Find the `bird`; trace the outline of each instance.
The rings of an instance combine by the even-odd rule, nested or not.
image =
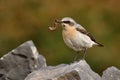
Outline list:
[[[74,58],[74,60],[76,60],[78,56],[78,55],[82,50],[84,53],[84,54],[82,58],[83,59],[85,59],[85,57],[87,49],[93,47],[93,45],[97,45],[98,46],[103,47],[103,44],[100,43],[95,40],[95,38],[90,34],[92,33],[90,33],[82,26],[76,22],[73,18],[69,17],[65,17],[60,20],[56,20],[56,24],[57,23],[61,24],[62,28],[62,33],[63,39],[66,45],[70,48],[77,52],[77,53]]]

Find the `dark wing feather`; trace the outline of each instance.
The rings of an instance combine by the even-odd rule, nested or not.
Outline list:
[[[104,46],[102,44],[98,43],[92,35],[88,32],[86,31],[88,30],[77,28],[76,29],[76,30],[90,37],[91,40],[98,44],[98,46]]]

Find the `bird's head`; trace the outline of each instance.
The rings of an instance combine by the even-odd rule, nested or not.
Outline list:
[[[74,27],[74,25],[78,23],[74,22],[76,21],[74,20],[73,19],[69,17],[66,17],[61,20],[56,20],[56,22],[61,24],[63,28],[68,27]]]

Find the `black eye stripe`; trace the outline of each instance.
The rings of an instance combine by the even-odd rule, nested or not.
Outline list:
[[[72,22],[68,21],[63,21],[63,23],[67,23],[70,24]]]

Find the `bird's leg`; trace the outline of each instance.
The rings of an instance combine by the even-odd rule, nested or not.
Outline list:
[[[84,49],[84,54],[82,58],[84,61],[86,54],[87,48]]]
[[[74,58],[74,61],[76,61],[78,57],[79,52],[78,50]]]

